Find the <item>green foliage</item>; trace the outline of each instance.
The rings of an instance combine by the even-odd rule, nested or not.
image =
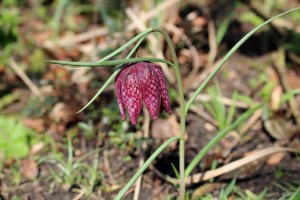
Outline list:
[[[96,133],[96,131],[94,125],[93,126],[92,121],[88,121],[88,123],[83,122],[79,122],[78,125],[78,126],[82,131],[83,129],[83,132],[86,138],[91,139],[93,139],[95,137]]]
[[[227,111],[225,106],[223,102],[219,100],[222,98],[222,93],[219,85],[218,82],[215,82],[215,86],[213,87],[208,88],[207,91],[211,98],[211,101],[207,103],[205,102],[202,103],[203,105],[206,109],[217,122],[218,124],[218,129],[221,130],[225,128],[231,124],[234,115],[236,111],[236,108],[234,102]],[[237,97],[237,93],[235,91],[232,98],[235,103]]]
[[[45,56],[44,52],[40,49],[35,49],[37,50],[34,50],[32,54],[29,57],[29,61],[30,71],[32,71],[34,73],[38,74],[42,73],[45,68],[45,64],[44,61],[46,57]]]
[[[299,56],[300,54],[300,49],[299,45],[300,41],[300,34],[297,32],[290,32],[289,37],[289,39],[284,46],[285,46],[286,49],[293,52]],[[299,18],[299,15],[298,16]]]
[[[188,177],[193,170],[207,153],[219,142],[226,136],[227,136],[228,133],[236,128],[252,115],[255,112],[263,106],[261,105],[257,105],[252,108],[248,110],[238,117],[234,122],[224,129],[223,129],[216,134],[198,153],[193,159],[190,163],[186,169],[185,174],[186,177]]]
[[[281,184],[275,183],[272,184],[276,186],[276,187],[283,191],[285,193],[278,199],[281,200],[296,200],[300,199],[300,182],[298,181],[291,181],[289,182],[285,182]]]
[[[10,7],[0,7],[0,39],[1,37],[0,43],[0,47],[4,47],[10,43],[12,43],[16,41],[17,39],[17,26],[20,22],[19,13],[19,9],[16,7],[12,7],[8,6]],[[5,3],[6,2],[2,3],[5,4]]]
[[[266,198],[267,194],[267,189],[264,189],[261,193],[257,195],[258,194],[255,194],[249,190],[244,190],[238,187],[235,187],[234,190],[234,192],[237,196],[236,200],[264,200]]]
[[[47,163],[51,164],[54,168],[49,168],[51,174],[50,179],[54,180],[53,184],[54,183],[65,184],[70,188],[76,184],[82,188],[86,189],[86,194],[88,195],[92,192],[95,185],[97,181],[101,180],[103,177],[103,173],[100,171],[98,171],[99,155],[99,149],[94,150],[87,153],[75,160],[73,153],[73,149],[71,136],[68,136],[67,146],[68,156],[65,161],[59,154],[55,155],[51,155],[44,158],[40,159],[39,163]],[[94,160],[91,166],[87,164],[86,159],[95,154]]]
[[[0,99],[0,111],[6,106],[12,103],[12,102],[16,100],[21,96],[17,93],[11,93],[7,94]]]
[[[175,176],[179,179],[180,177],[179,172],[173,163],[171,163],[171,166],[174,172]]]
[[[263,23],[263,19],[262,19],[252,12],[248,11],[250,12],[245,12],[241,13],[241,15],[239,17],[240,20],[245,23],[249,23],[253,25],[253,26],[257,26]]]
[[[222,200],[227,200],[228,198],[232,193],[236,183],[236,179],[235,177],[225,189],[223,187],[221,190],[219,199]]]
[[[181,76],[179,70],[178,61],[174,47],[171,39],[167,33],[160,29],[148,29],[139,34],[114,52],[96,62],[77,62],[55,61],[47,61],[50,63],[54,63],[63,65],[95,67],[100,66],[108,66],[119,65],[117,69],[92,99],[81,111],[87,107],[96,98],[100,95],[105,88],[109,85],[119,72],[123,64],[131,62],[149,61],[152,62],[163,62],[174,68],[176,74],[176,78],[178,82],[178,91],[180,99],[181,117],[181,129],[180,136],[171,138],[160,146],[146,161],[138,170],[135,174],[120,191],[115,198],[116,200],[121,199],[128,190],[148,167],[153,160],[168,146],[175,141],[180,140],[179,150],[180,166],[180,199],[185,199],[185,179],[192,171],[206,154],[223,138],[228,134],[228,132],[234,129],[253,114],[253,113],[262,106],[258,105],[251,109],[250,109],[238,118],[235,122],[223,129],[203,148],[199,152],[192,161],[184,173],[184,162],[185,150],[184,145],[185,135],[185,118],[191,105],[195,99],[225,63],[247,39],[259,30],[277,18],[289,13],[300,9],[300,8],[295,8],[280,14],[264,22],[245,35],[224,57],[217,65],[213,71],[209,75],[199,86],[187,102],[184,99]],[[166,40],[170,50],[173,61],[173,63],[164,59],[150,58],[130,58],[146,36],[153,32],[158,32],[162,34]],[[129,55],[123,60],[106,61],[113,57],[128,47],[137,41],[138,41],[136,45]],[[225,111],[217,112],[212,108],[211,110],[218,118],[223,119]],[[232,191],[232,185],[224,191],[225,196]],[[230,114],[227,120],[231,122],[233,114]],[[234,113],[234,108],[229,112]]]
[[[30,145],[29,135],[32,135],[33,132],[26,127],[19,121],[15,119],[0,116],[0,153],[5,158],[3,159],[16,158],[22,158],[28,155],[29,151],[29,143]]]

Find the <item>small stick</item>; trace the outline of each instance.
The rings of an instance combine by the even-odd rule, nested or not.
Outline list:
[[[189,39],[187,35],[183,33],[184,32],[174,25],[169,23],[168,23],[163,26],[167,29],[167,30],[179,35],[176,37],[180,37],[180,38],[187,46],[192,56],[193,64],[193,68],[188,77],[187,78],[185,85],[186,86],[190,85],[193,80],[197,74],[200,68],[200,58],[197,50],[190,39]]]
[[[247,109],[252,105],[259,104],[258,102],[254,102],[248,103],[241,101],[234,101],[231,99],[227,97],[217,97],[216,100],[223,104],[228,106],[233,105],[238,108]],[[197,101],[208,102],[212,101],[213,99],[210,95],[206,94],[199,94],[196,99]]]
[[[276,56],[276,58],[278,59],[274,60],[273,65],[278,74],[278,77],[282,85],[284,91],[286,92],[290,91],[290,87],[286,73],[286,68],[285,57],[285,53],[283,48],[279,49],[278,53]],[[296,102],[294,96],[293,96],[289,99],[288,103],[299,130],[300,130],[300,113]]]
[[[124,10],[125,11],[130,20],[134,23],[139,31],[143,31],[146,30],[147,27],[145,25],[138,16],[134,13],[132,9],[128,8]],[[164,58],[164,56],[161,49],[157,49],[158,45],[158,41],[153,35],[149,35],[148,38],[149,41],[151,45],[150,46],[151,51],[156,57],[160,58]],[[171,73],[168,68],[164,63],[163,65],[161,65],[166,76],[169,81],[169,82],[173,83],[175,82],[175,78],[174,77]]]
[[[143,138],[147,138],[149,137],[150,123],[150,117],[148,112],[144,107],[143,112],[144,110],[144,115],[143,132]],[[135,186],[133,200],[138,200],[139,198],[140,191],[141,189],[142,179],[143,173],[136,182],[136,184]],[[144,164],[145,160],[146,159],[142,156],[140,159],[139,164],[139,168]],[[146,141],[143,141],[142,146],[142,152],[143,152],[147,149],[147,145]]]
[[[9,61],[11,67],[15,72],[21,79],[31,91],[33,94],[41,99],[42,99],[46,98],[44,96],[39,89],[30,79],[26,74],[17,64],[13,58],[12,57]]]
[[[186,184],[189,185],[197,183],[208,180],[233,171],[250,163],[254,161],[270,155],[273,154],[281,152],[298,152],[297,150],[290,148],[283,147],[277,146],[272,146],[274,147],[269,147],[256,152],[250,155],[237,160],[227,164],[223,166],[213,170],[209,170],[203,173],[200,173],[189,176],[187,178]],[[179,184],[179,182],[177,179],[169,177],[170,176],[165,176],[160,172],[156,170],[155,173],[160,177],[168,182],[172,183],[173,184]]]
[[[104,163],[107,169],[109,179],[112,184],[115,184],[115,181],[111,171],[110,164],[108,159],[108,155],[106,149],[105,151],[104,149],[103,154]]]

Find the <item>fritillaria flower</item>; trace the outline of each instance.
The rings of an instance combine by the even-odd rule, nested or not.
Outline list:
[[[142,108],[143,101],[150,115],[153,119],[157,119],[160,112],[164,109],[170,114],[172,113],[170,102],[162,68],[158,65],[148,62],[138,62],[136,63],[130,63],[125,65],[122,69],[118,75],[115,80],[115,86],[117,98],[121,114],[122,120],[125,120],[125,108],[130,116],[130,118],[132,125],[136,125],[139,116]]]

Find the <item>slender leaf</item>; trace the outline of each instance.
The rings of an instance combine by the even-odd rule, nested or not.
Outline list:
[[[175,65],[171,62],[164,59],[158,58],[130,58],[128,59],[117,60],[109,61],[104,61],[86,62],[72,62],[68,61],[52,60],[46,61],[44,62],[49,63],[63,65],[86,67],[96,67],[113,66],[123,64],[138,62],[148,61],[153,62],[160,62],[165,63],[171,66],[173,66]]]
[[[207,84],[215,75],[221,68],[225,63],[240,46],[245,43],[245,41],[262,28],[271,22],[278,18],[282,16],[290,13],[300,9],[300,7],[298,7],[293,9],[292,9],[277,15],[274,17],[266,21],[260,25],[258,26],[248,33],[235,45],[232,48],[224,57],[221,61],[216,67],[213,71],[201,84],[190,98],[186,104],[185,109],[185,116],[191,105]]]
[[[173,163],[171,163],[171,165],[177,179],[179,179],[180,178],[179,171],[178,171]]]
[[[173,137],[168,140],[159,147],[146,161],[138,170],[132,178],[128,181],[126,185],[122,188],[114,199],[115,200],[119,200],[123,197],[126,192],[135,182],[148,167],[155,158],[168,146],[173,142],[178,140],[181,138],[178,136],[174,137]]]
[[[257,110],[262,107],[262,105],[258,105],[250,109],[240,116],[234,123],[222,130],[208,142],[208,144],[203,148],[201,150],[194,158],[191,162],[186,169],[185,176],[188,177],[192,171],[198,164],[205,155],[222,139],[231,131],[235,129],[236,127],[242,123],[247,119]]]

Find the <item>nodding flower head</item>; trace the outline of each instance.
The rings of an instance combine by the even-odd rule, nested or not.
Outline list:
[[[125,65],[122,69],[118,75],[115,80],[115,84],[116,94],[121,114],[122,120],[125,120],[125,109],[127,109],[132,125],[136,125],[139,116],[142,108],[143,101],[152,118],[157,120],[159,113],[165,109],[170,115],[172,112],[170,102],[162,68],[158,65],[148,62],[138,62],[136,63],[130,63]]]

